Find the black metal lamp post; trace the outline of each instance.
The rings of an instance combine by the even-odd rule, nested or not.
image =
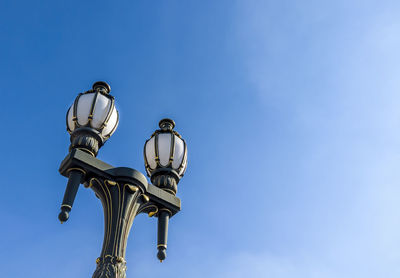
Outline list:
[[[159,124],[160,128],[146,141],[144,149],[144,156],[146,171],[151,180],[152,184],[148,182],[144,175],[134,169],[123,167],[114,167],[96,158],[99,149],[114,132],[118,126],[119,116],[114,104],[114,98],[110,94],[110,86],[104,82],[96,82],[91,90],[78,95],[74,103],[67,112],[67,129],[71,136],[71,143],[67,157],[62,161],[59,172],[64,176],[69,178],[59,216],[61,223],[67,221],[77,192],[80,184],[92,189],[101,201],[103,206],[105,224],[103,246],[100,257],[96,260],[97,266],[92,278],[121,278],[126,277],[126,267],[125,256],[128,235],[134,219],[141,212],[158,218],[158,229],[157,256],[160,261],[164,260],[166,256],[168,225],[169,218],[180,210],[180,199],[176,197],[177,185],[186,170],[187,160],[187,150],[186,143],[177,132],[173,130],[175,124],[173,120],[167,119],[161,120]]]

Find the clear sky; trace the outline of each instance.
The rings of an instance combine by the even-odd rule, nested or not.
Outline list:
[[[135,220],[129,240],[126,259],[128,263],[127,277],[294,278],[396,278],[400,276],[400,65],[400,1],[345,0],[325,1],[232,1],[0,1],[0,79],[2,130],[0,216],[0,264],[3,277],[58,277],[91,277],[101,248],[103,233],[103,217],[100,203],[91,190],[80,187],[69,221],[61,226],[57,218],[67,180],[58,173],[59,164],[68,152],[69,137],[65,129],[65,113],[77,94],[90,88],[93,82],[103,80],[110,83],[120,114],[120,123],[116,132],[100,151],[98,157],[112,165],[132,167],[144,173],[143,144],[156,128],[161,117],[172,117],[176,122],[176,128],[188,142],[189,163],[186,175],[179,184],[178,195],[182,200],[182,211],[170,221],[168,257],[161,265],[156,258],[156,219],[141,215]]]

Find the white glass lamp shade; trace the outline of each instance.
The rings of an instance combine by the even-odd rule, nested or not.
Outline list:
[[[114,104],[114,98],[98,91],[89,91],[89,92],[78,95],[73,105],[69,109],[67,113],[67,129],[70,134],[76,129],[80,127],[90,127],[100,132],[103,138],[107,138],[111,136],[117,128],[119,120],[119,116]]]
[[[174,131],[170,131],[164,132],[157,131],[150,139],[146,141],[144,149],[144,154],[146,170],[149,177],[155,169],[168,168],[176,171],[180,178],[183,176],[186,169],[187,159],[187,149],[185,141]]]

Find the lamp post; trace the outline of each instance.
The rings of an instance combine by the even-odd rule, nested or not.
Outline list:
[[[95,82],[91,90],[77,96],[73,105],[68,109],[66,121],[71,143],[68,154],[61,164],[59,170],[62,175],[69,178],[58,218],[62,223],[68,220],[71,209],[80,184],[92,189],[100,200],[104,211],[104,237],[102,250],[100,256],[96,261],[97,266],[92,278],[126,278],[126,267],[125,256],[128,236],[135,216],[141,213],[147,213],[150,217],[154,216],[158,218],[157,258],[162,262],[166,257],[167,239],[169,218],[176,214],[180,209],[180,199],[176,197],[177,185],[185,172],[187,163],[187,150],[186,143],[174,129],[175,125],[174,121],[170,119],[164,119],[159,122],[160,129],[154,132],[150,139],[146,141],[144,148],[144,158],[147,175],[151,178],[150,184],[143,174],[133,169],[125,167],[114,167],[96,158],[98,151],[116,130],[119,120],[119,116],[114,104],[114,97],[109,94],[111,89],[107,82]]]

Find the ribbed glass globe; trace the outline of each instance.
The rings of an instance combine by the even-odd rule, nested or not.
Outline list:
[[[172,130],[174,125],[173,121],[168,119],[160,120],[160,128],[166,120],[171,124],[167,127],[162,128],[154,133],[149,140],[146,141],[144,149],[144,155],[146,170],[149,177],[156,169],[169,169],[173,170],[181,177],[183,176],[187,165],[187,147],[185,142],[176,131]]]
[[[115,107],[114,102],[114,98],[107,93],[110,91],[98,89],[95,85],[101,82],[96,82],[93,87],[97,88],[82,94],[79,94],[75,100],[74,104],[69,109],[67,113],[67,129],[69,133],[73,133],[77,129],[81,127],[89,127],[94,129],[100,133],[102,137],[107,138],[111,136],[115,131],[118,125],[119,119],[118,112]]]

